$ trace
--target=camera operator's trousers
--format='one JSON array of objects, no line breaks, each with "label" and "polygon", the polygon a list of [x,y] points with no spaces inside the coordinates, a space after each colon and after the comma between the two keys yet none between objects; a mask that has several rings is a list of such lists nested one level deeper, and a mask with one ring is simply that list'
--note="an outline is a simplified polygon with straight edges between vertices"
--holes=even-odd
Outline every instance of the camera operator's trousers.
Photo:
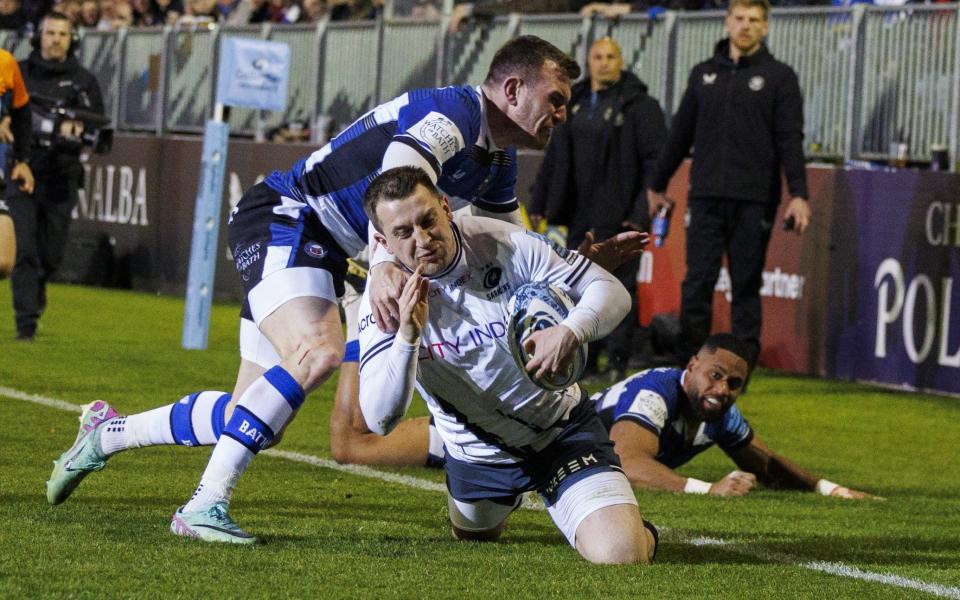
[{"label": "camera operator's trousers", "polygon": [[14,222],[17,250],[15,266],[11,275],[11,283],[16,324],[18,334],[33,336],[40,316],[46,307],[46,281],[62,264],[72,212],[78,197],[78,182],[72,177],[60,175],[38,174],[33,195],[27,195],[19,190],[15,181],[8,181],[6,196],[11,216]]}]

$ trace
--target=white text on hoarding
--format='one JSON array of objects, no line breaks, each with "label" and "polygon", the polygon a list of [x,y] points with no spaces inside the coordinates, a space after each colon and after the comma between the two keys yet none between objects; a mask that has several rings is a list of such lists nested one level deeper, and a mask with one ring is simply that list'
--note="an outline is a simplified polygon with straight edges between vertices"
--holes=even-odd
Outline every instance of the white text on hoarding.
[{"label": "white text on hoarding", "polygon": [[[951,354],[948,348],[950,327],[953,277],[942,277],[939,297],[934,283],[928,275],[917,274],[909,283],[904,280],[904,274],[900,264],[895,258],[887,258],[878,267],[874,282],[877,293],[877,309],[875,357],[882,358],[887,356],[887,327],[902,318],[903,341],[906,353],[913,363],[919,364],[925,361],[932,350],[935,340],[939,339],[937,363],[942,366],[960,367],[960,346]],[[920,324],[922,332],[919,341],[915,333],[916,311],[922,305],[925,322]]]}]

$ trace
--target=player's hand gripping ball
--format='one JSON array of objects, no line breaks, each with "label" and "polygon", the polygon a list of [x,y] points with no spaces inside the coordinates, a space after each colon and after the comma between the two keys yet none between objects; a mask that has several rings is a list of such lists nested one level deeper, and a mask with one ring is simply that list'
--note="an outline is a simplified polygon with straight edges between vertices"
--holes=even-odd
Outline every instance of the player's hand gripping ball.
[{"label": "player's hand gripping ball", "polygon": [[524,348],[524,341],[534,332],[560,324],[575,304],[569,296],[558,288],[545,282],[531,282],[521,286],[514,292],[507,305],[507,335],[513,357],[518,367],[534,384],[548,391],[562,390],[576,383],[583,375],[587,360],[587,344],[582,345],[577,348],[574,358],[567,369],[555,376],[534,380],[526,370],[525,366],[531,357]]}]

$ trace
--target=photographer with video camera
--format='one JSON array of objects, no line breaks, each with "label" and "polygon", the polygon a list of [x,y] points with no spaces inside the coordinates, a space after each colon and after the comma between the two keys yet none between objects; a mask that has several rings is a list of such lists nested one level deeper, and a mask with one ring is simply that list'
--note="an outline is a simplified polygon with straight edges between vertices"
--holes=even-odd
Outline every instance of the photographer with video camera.
[{"label": "photographer with video camera", "polygon": [[52,11],[43,18],[33,42],[34,50],[20,66],[31,100],[34,138],[29,161],[35,178],[35,188],[32,196],[14,186],[7,186],[6,198],[16,231],[17,256],[11,279],[18,340],[33,341],[38,320],[46,306],[46,281],[62,262],[72,210],[76,204],[83,173],[79,152],[83,145],[94,145],[89,133],[100,134],[99,128],[108,122],[103,116],[104,108],[99,86],[94,76],[81,66],[72,54],[77,42],[75,30],[68,16]]}]

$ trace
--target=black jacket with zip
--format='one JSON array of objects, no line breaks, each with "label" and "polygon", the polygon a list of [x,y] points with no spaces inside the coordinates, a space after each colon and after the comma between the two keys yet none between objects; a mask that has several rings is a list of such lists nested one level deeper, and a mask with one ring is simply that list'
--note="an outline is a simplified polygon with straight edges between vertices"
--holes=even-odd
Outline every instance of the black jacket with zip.
[{"label": "black jacket with zip", "polygon": [[663,192],[671,177],[693,145],[693,162],[690,179],[689,198],[706,197],[741,199],[747,201],[780,203],[780,171],[782,167],[791,197],[808,198],[803,150],[803,103],[797,76],[791,67],[776,60],[763,44],[757,52],[734,63],[729,56],[729,40],[724,39],[717,44],[712,58],[697,65],[691,71],[686,90],[671,124],[670,133],[650,183],[652,190]]},{"label": "black jacket with zip", "polygon": [[[57,101],[61,107],[81,109],[100,114],[104,114],[104,105],[100,89],[95,76],[82,66],[72,54],[62,61],[51,61],[43,59],[40,50],[34,50],[27,59],[19,63],[28,92],[31,96],[31,104],[34,110],[42,111],[44,104],[41,97]],[[35,145],[31,154],[31,167],[36,175],[44,173],[54,175],[63,172],[78,175],[81,171],[79,159],[79,151],[74,152],[45,148]]]},{"label": "black jacket with zip", "polygon": [[[620,80],[607,91],[612,97],[612,110],[598,125],[603,128],[603,142],[594,150],[604,171],[598,174],[579,174],[596,178],[599,183],[590,198],[578,198],[576,179],[579,169],[573,158],[573,145],[584,142],[574,139],[569,121],[554,131],[533,187],[529,213],[545,215],[550,224],[570,226],[571,231],[581,232],[592,228],[598,240],[603,240],[623,230],[622,221],[628,221],[646,227],[649,223],[645,193],[646,180],[655,163],[666,134],[665,118],[657,101],[647,94],[647,86],[631,72],[623,70]],[[574,119],[582,104],[590,101],[591,91],[590,78],[574,84],[568,108],[569,119]],[[590,204],[593,208],[589,223],[572,223],[579,204]]]}]

